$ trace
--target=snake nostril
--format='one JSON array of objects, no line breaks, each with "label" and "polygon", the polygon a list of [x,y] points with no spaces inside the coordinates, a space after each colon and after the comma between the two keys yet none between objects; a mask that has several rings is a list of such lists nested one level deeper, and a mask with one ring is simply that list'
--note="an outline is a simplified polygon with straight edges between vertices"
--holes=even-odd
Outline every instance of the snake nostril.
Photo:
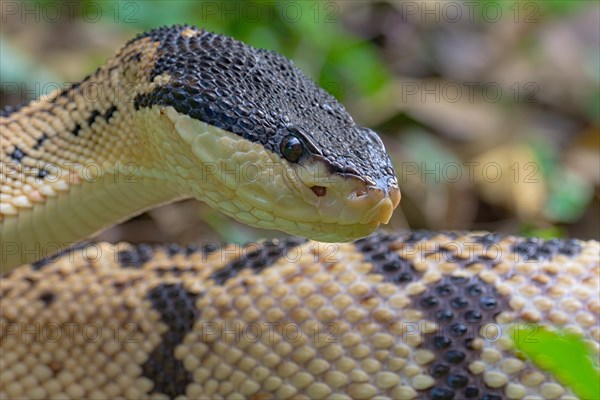
[{"label": "snake nostril", "polygon": [[359,198],[367,195],[368,193],[369,192],[365,189],[358,189],[354,191],[356,197]]},{"label": "snake nostril", "polygon": [[318,186],[312,186],[311,189],[318,197],[322,197],[326,195],[327,190],[326,187]]}]

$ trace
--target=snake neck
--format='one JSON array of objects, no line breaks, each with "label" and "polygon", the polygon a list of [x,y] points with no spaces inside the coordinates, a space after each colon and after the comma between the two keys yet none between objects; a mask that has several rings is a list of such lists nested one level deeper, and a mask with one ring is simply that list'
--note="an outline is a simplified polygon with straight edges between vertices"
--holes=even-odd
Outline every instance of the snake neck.
[{"label": "snake neck", "polygon": [[194,197],[244,223],[257,227],[272,228],[322,241],[347,241],[368,235],[388,220],[401,197],[389,158],[376,134],[355,124],[342,106],[282,57],[250,47],[232,39],[191,28],[176,26],[143,34],[129,42],[103,66],[81,82],[0,117],[2,134],[0,188],[0,231],[2,235],[0,264],[5,269],[48,255],[45,246],[57,250],[152,207],[184,197]]},{"label": "snake neck", "polygon": [[93,74],[66,89],[54,92],[48,96],[0,116],[0,213],[1,253],[0,262],[2,270],[49,255],[69,245],[154,206],[183,197],[170,176],[165,157],[161,155],[162,138],[149,137],[145,128],[144,114],[137,111],[134,102],[135,96],[150,90],[158,83],[148,81],[147,65],[151,65],[152,52],[137,52],[138,46],[127,46]]}]

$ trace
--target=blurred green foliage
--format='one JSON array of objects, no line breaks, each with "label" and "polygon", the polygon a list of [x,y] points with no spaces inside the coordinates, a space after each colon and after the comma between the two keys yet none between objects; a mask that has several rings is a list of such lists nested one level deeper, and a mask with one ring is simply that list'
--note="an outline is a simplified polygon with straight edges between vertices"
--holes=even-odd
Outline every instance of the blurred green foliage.
[{"label": "blurred green foliage", "polygon": [[513,331],[512,339],[517,349],[521,351],[539,367],[553,374],[558,381],[571,388],[576,395],[583,399],[595,399],[600,398],[600,375],[598,371],[598,359],[589,345],[584,342],[580,336],[572,333],[556,332],[542,326],[535,326],[532,334],[531,324],[518,325]]},{"label": "blurred green foliage", "polygon": [[[306,1],[276,2],[270,0],[246,1],[239,0],[222,2],[204,1],[190,1],[158,2],[152,1],[124,2],[121,6],[113,8],[113,12],[104,12],[102,20],[106,23],[115,23],[115,8],[119,8],[120,18],[136,22],[127,23],[127,28],[136,31],[143,31],[163,25],[188,23],[215,32],[235,37],[236,39],[281,53],[294,60],[325,88],[329,88],[340,100],[351,94],[361,96],[382,88],[391,78],[384,64],[379,59],[376,49],[369,43],[348,33],[343,27],[337,13],[339,7],[333,2]],[[95,4],[95,0],[84,0],[81,10],[85,9],[85,3]],[[311,54],[307,58],[302,54]],[[359,64],[360,68],[351,67]]]}]

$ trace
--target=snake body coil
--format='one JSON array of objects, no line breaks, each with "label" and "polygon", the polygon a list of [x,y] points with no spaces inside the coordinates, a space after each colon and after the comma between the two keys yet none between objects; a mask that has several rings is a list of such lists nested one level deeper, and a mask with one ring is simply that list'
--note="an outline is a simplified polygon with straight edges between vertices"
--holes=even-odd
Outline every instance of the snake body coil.
[{"label": "snake body coil", "polygon": [[368,235],[388,220],[400,197],[394,172],[380,139],[370,130],[357,126],[341,105],[281,56],[187,26],[157,29],[134,39],[83,82],[0,116],[1,137],[0,218],[2,278],[0,282],[0,398],[87,398],[368,399],[469,399],[574,398],[581,388],[542,368],[517,351],[509,335],[521,323],[534,335],[540,325],[575,332],[598,354],[600,350],[600,245],[595,241],[527,239],[483,233],[377,233],[351,243],[328,243],[291,239],[238,246],[161,246],[90,243],[44,258],[77,241],[145,209],[181,198],[194,196],[240,220],[253,225],[276,228],[323,241],[347,241]]}]

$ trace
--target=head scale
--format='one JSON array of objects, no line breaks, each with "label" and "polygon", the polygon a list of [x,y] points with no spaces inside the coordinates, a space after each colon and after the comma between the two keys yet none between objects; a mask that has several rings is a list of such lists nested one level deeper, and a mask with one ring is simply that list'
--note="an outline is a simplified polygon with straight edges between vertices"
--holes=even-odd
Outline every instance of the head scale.
[{"label": "head scale", "polygon": [[[387,222],[400,197],[394,170],[383,145],[377,134],[356,124],[341,104],[300,71],[291,61],[271,51],[256,49],[233,39],[184,25],[154,30],[135,39],[149,38],[159,43],[153,68],[148,79],[152,83],[162,76],[162,83],[135,99],[135,108],[171,107],[181,116],[207,124],[208,129],[218,128],[220,134],[236,141],[250,142],[236,150],[238,167],[249,159],[239,156],[240,152],[261,149],[269,152],[273,162],[294,173],[272,187],[282,189],[282,198],[291,190],[279,210],[283,223],[245,220],[234,212],[225,212],[250,224],[279,228],[288,232],[326,241],[349,240],[368,234],[382,222]],[[271,196],[270,202],[279,203],[281,199],[258,189],[252,193],[254,197]],[[269,182],[254,182],[265,187]],[[253,205],[262,204],[259,198]],[[195,195],[205,201],[202,194]]]}]

